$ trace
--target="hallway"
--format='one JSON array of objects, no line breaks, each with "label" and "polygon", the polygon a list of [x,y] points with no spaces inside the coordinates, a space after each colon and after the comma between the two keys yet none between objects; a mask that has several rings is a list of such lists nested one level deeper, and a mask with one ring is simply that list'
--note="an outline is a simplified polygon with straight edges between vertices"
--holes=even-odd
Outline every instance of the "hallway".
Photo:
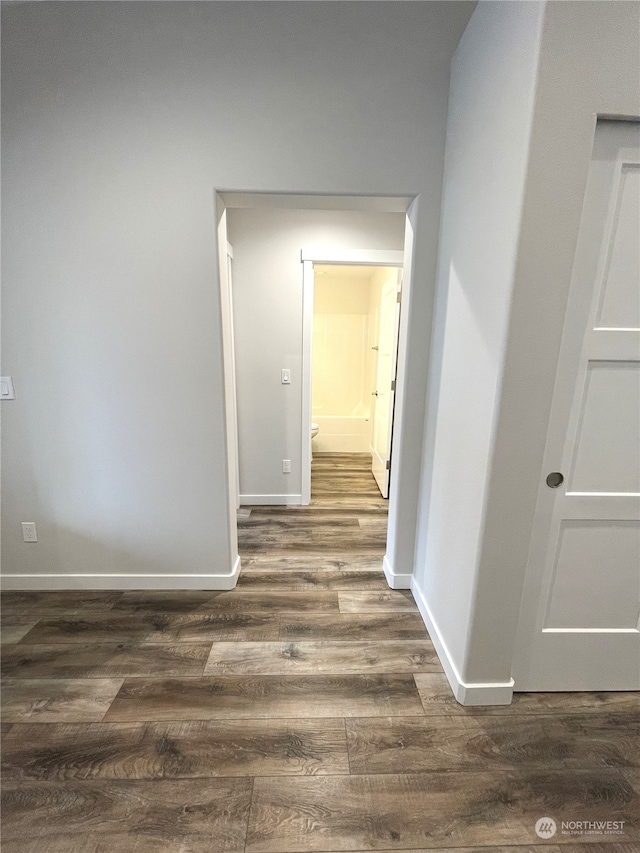
[{"label": "hallway", "polygon": [[309,566],[327,568],[337,561],[342,565],[346,556],[350,566],[369,567],[371,583],[377,581],[380,588],[388,588],[380,571],[385,550],[388,501],[382,498],[371,472],[371,457],[367,454],[319,454],[313,459],[311,485],[311,505],[307,507],[294,506],[258,507],[240,510],[238,520],[240,553],[242,558],[243,573],[267,567],[275,561],[279,568],[289,564],[299,570],[303,559]]},{"label": "hallway", "polygon": [[[381,571],[387,509],[361,459],[318,458],[314,463],[311,507],[257,507],[240,513],[240,537],[243,568],[237,588],[230,592],[7,592],[3,597],[3,853],[301,853],[305,851],[482,850],[527,853],[537,846],[548,851],[626,853],[638,849],[640,750],[638,699],[634,694],[517,694],[511,707],[464,708],[455,703],[410,592],[389,590]],[[603,836],[604,846],[558,834],[559,845],[537,838],[533,826],[542,815],[561,820],[625,821],[622,836]]]}]

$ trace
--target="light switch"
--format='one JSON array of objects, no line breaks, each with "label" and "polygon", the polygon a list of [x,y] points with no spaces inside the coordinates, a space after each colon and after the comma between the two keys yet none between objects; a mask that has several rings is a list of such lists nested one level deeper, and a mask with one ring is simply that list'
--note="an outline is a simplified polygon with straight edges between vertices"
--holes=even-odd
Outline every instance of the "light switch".
[{"label": "light switch", "polygon": [[281,384],[291,384],[291,373],[290,369],[281,369]]},{"label": "light switch", "polygon": [[14,389],[11,377],[0,377],[0,399],[15,399]]}]

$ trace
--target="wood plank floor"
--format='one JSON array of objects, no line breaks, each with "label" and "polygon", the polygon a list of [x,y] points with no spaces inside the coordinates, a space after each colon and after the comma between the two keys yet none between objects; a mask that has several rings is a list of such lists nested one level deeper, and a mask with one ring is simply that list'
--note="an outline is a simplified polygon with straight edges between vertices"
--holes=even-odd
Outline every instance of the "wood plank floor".
[{"label": "wood plank floor", "polygon": [[[484,853],[638,853],[640,849],[640,705],[637,694],[518,694],[509,707],[464,708],[456,703],[410,593],[389,591],[383,573],[387,503],[379,495],[366,456],[324,456],[314,459],[311,507],[244,507],[238,521],[243,570],[233,592],[95,592],[7,593],[3,596],[2,853],[340,853],[344,851]],[[620,834],[562,834],[562,821],[624,821]],[[553,817],[559,828],[553,839],[541,840],[533,829],[539,817]]]}]

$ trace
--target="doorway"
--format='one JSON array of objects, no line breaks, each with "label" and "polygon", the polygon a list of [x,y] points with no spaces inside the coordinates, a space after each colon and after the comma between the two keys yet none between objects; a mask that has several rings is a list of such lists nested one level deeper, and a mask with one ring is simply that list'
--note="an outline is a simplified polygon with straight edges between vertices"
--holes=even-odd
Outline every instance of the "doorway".
[{"label": "doorway", "polygon": [[350,466],[364,473],[363,490],[375,482],[382,497],[388,498],[392,439],[401,283],[401,269],[394,267],[330,264],[315,264],[314,269],[314,300],[311,361],[312,475],[328,456],[333,460],[336,474]]},{"label": "doorway", "polygon": [[[225,257],[220,257],[225,389],[227,424],[230,543],[234,577],[240,569],[236,523],[236,507],[309,505],[311,494],[311,348],[313,289],[306,286],[313,263],[404,267],[403,300],[412,299],[412,281],[425,263],[414,264],[414,249],[418,219],[418,199],[403,197],[316,196],[225,191],[216,195],[219,249],[229,240],[234,247],[234,309],[247,320],[234,336],[228,322],[229,279]],[[394,459],[390,474],[387,535],[383,566],[388,585],[397,590],[410,588],[418,481],[415,476],[422,447],[414,438],[421,428],[421,405],[425,389],[414,377],[416,358],[423,365],[429,346],[422,325],[415,331],[417,313],[402,309],[398,340],[396,389],[394,393]],[[237,438],[230,412],[234,402],[231,349],[236,344],[238,427]],[[240,462],[240,489],[235,479],[236,453]],[[411,373],[412,393],[406,396],[407,373]],[[300,274],[301,258],[305,274],[302,288]],[[348,247],[365,246],[361,252]],[[301,252],[300,246],[314,247]]]},{"label": "doorway", "polygon": [[303,250],[303,406],[302,503],[307,506],[311,499],[311,474],[314,443],[318,452],[346,453],[360,452],[369,456],[371,472],[383,498],[388,499],[389,492],[399,339],[403,252],[380,250],[358,250],[344,251],[327,249],[322,251]]}]

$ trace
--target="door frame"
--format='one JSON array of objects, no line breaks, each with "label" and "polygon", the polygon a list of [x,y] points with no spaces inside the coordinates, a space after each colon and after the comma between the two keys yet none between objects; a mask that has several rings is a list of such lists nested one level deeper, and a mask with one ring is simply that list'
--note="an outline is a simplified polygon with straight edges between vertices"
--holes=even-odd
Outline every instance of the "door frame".
[{"label": "door frame", "polygon": [[[240,569],[238,550],[236,508],[236,457],[239,450],[230,417],[233,394],[233,381],[229,348],[231,340],[230,318],[225,306],[227,282],[226,253],[220,249],[227,244],[226,209],[250,207],[365,211],[402,214],[405,224],[403,255],[403,300],[408,307],[414,293],[414,279],[432,272],[426,256],[415,252],[417,236],[424,228],[424,218],[419,212],[420,195],[340,195],[283,190],[277,192],[242,188],[214,188],[214,205],[217,227],[214,231],[217,260],[217,277],[219,289],[219,320],[222,337],[222,376],[225,418],[223,423],[226,451],[224,461],[227,499],[227,518],[230,574],[225,577],[225,588],[234,588]],[[410,321],[410,310],[402,310],[401,315],[396,381],[394,440],[396,462],[391,472],[386,551],[383,561],[383,568],[388,585],[393,589],[410,589],[414,567],[414,546],[417,529],[418,484],[414,475],[422,460],[422,444],[406,441],[405,424],[415,417],[415,406],[405,413],[406,399],[404,394],[407,369],[416,363],[416,338],[430,340],[430,326],[416,331]],[[417,392],[426,401],[426,382]],[[316,252],[319,262],[323,257],[319,248]]]},{"label": "door frame", "polygon": [[[301,467],[302,477],[301,490],[303,506],[309,506],[311,498],[311,466],[312,454],[311,447],[312,401],[311,397],[312,377],[314,284],[314,264],[329,265],[387,267],[404,268],[404,250],[367,250],[331,248],[324,247],[301,249],[303,299],[302,324],[302,404]],[[400,327],[398,334],[398,350],[406,351],[406,343]],[[396,415],[394,398],[394,426]]]},{"label": "door frame", "polygon": [[[232,429],[236,447],[238,447],[237,395],[236,386],[236,375],[235,342],[233,319],[234,314],[233,307],[233,277],[232,273],[233,251],[231,244],[227,241],[226,249],[227,259],[227,299],[228,315],[224,324],[228,326],[230,338],[229,355],[231,362],[230,366],[233,390],[231,404]],[[235,490],[236,509],[240,508],[239,454],[236,450],[235,460],[236,492]]]}]

